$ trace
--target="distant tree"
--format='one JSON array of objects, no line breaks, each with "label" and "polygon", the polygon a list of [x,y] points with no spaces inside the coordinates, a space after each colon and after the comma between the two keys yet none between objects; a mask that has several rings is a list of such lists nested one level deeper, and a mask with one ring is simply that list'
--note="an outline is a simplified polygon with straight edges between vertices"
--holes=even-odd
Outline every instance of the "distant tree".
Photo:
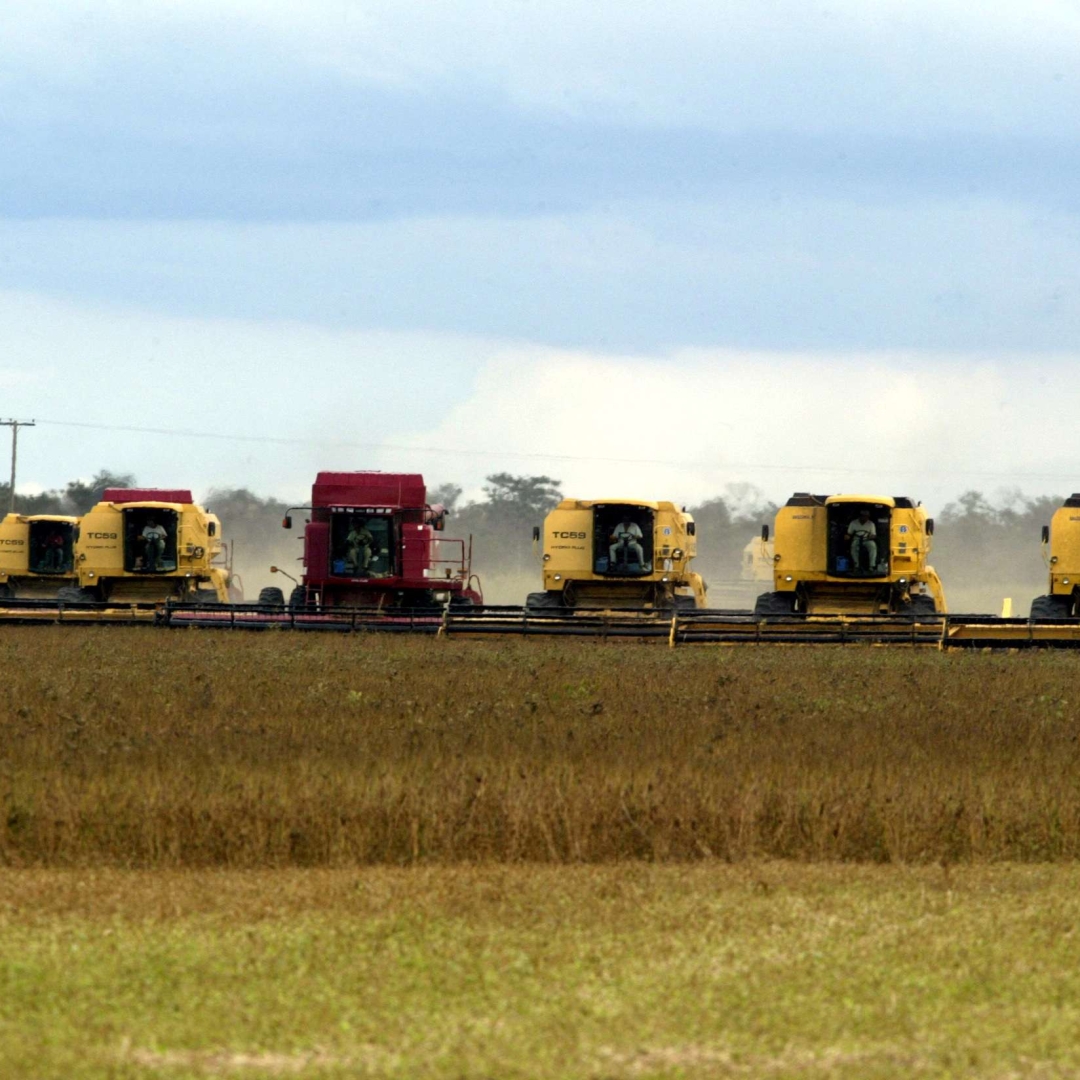
[{"label": "distant tree", "polygon": [[68,513],[79,515],[87,512],[102,499],[105,490],[109,488],[127,488],[135,486],[136,480],[133,474],[116,474],[106,469],[98,471],[89,482],[78,480],[69,482],[64,490],[63,497]]},{"label": "distant tree", "polygon": [[[56,491],[46,491],[34,495],[16,494],[15,503],[15,512],[26,515],[49,514],[62,514],[66,512],[62,494]],[[7,512],[9,504],[10,484],[0,484],[0,516]]]},{"label": "distant tree", "polygon": [[214,488],[209,491],[205,499],[205,505],[220,517],[225,522],[273,520],[278,521],[288,509],[288,505],[273,497],[261,498],[245,488]]},{"label": "distant tree", "polygon": [[432,505],[440,504],[451,512],[455,509],[463,493],[463,487],[451,482],[445,482],[429,488],[427,495],[428,503]]},{"label": "distant tree", "polygon": [[487,482],[483,489],[487,497],[487,505],[494,512],[509,510],[516,515],[534,517],[543,517],[563,498],[559,487],[560,481],[546,476],[516,476],[505,472],[486,476]]}]

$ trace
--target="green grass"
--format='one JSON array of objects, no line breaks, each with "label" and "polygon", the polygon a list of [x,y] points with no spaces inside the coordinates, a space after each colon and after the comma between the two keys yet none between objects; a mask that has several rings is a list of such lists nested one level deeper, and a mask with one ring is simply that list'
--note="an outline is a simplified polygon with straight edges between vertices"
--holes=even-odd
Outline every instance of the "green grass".
[{"label": "green grass", "polygon": [[8,871],[0,874],[0,1075],[46,1078],[242,1075],[457,1077],[1054,1077],[1080,1074],[1080,867],[906,868],[747,863],[736,866],[493,867],[235,872]]}]

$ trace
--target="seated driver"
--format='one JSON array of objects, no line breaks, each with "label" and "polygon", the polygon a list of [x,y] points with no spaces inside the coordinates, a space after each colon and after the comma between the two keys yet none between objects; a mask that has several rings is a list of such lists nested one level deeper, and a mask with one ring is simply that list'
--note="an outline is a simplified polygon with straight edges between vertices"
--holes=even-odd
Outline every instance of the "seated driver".
[{"label": "seated driver", "polygon": [[165,527],[156,523],[155,518],[147,517],[147,523],[141,533],[144,544],[144,568],[151,571],[159,571],[161,567],[161,559],[164,553],[167,535]]},{"label": "seated driver", "polygon": [[856,570],[864,569],[861,559],[864,552],[868,555],[865,569],[871,572],[877,571],[877,527],[870,517],[870,511],[864,507],[860,512],[858,517],[850,522],[847,531],[853,565]]},{"label": "seated driver", "polygon": [[371,562],[377,553],[375,547],[375,540],[373,534],[368,530],[365,519],[355,518],[346,539],[346,565],[351,572],[368,571]]},{"label": "seated driver", "polygon": [[54,528],[48,534],[45,541],[45,549],[43,563],[43,569],[47,572],[58,572],[62,570],[65,561],[64,556],[65,540],[63,535],[59,530]]},{"label": "seated driver", "polygon": [[639,565],[644,565],[644,554],[642,544],[643,534],[641,528],[635,523],[630,520],[629,516],[624,514],[619,524],[618,523],[608,538],[611,542],[609,550],[610,565],[614,566],[620,562],[619,551],[625,544],[625,563],[635,562]]}]

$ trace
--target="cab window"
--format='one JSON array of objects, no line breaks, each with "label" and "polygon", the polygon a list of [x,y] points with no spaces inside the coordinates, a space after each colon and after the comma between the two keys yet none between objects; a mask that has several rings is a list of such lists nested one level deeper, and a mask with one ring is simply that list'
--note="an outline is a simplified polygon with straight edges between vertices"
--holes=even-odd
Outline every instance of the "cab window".
[{"label": "cab window", "polygon": [[175,572],[178,567],[177,549],[179,516],[176,511],[160,508],[132,508],[123,511],[124,531],[124,569],[130,573],[146,574]]},{"label": "cab window", "polygon": [[37,521],[29,523],[29,568],[31,572],[42,574],[69,574],[73,571],[74,561],[73,555],[74,525],[68,522]]},{"label": "cab window", "polygon": [[828,571],[830,575],[854,578],[867,578],[887,576],[889,569],[890,508],[881,504],[847,502],[833,504],[828,507]]},{"label": "cab window", "polygon": [[385,577],[393,573],[393,523],[389,515],[378,515],[357,511],[340,511],[332,514],[330,535],[331,555],[331,575],[341,577]]},{"label": "cab window", "polygon": [[593,555],[594,573],[616,576],[640,576],[652,573],[653,563],[654,514],[651,508],[616,504],[594,507],[594,528],[595,546]]}]

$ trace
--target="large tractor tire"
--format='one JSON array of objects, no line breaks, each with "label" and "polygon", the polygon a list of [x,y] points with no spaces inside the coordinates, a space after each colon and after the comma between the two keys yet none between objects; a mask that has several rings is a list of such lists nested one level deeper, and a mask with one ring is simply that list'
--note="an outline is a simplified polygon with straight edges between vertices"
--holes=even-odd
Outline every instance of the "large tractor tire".
[{"label": "large tractor tire", "polygon": [[783,616],[789,616],[795,613],[796,596],[795,592],[769,592],[761,595],[757,598],[754,609],[754,615],[758,617]]},{"label": "large tractor tire", "polygon": [[0,601],[5,600],[9,600],[14,598],[14,592],[9,584],[5,583],[0,585]]},{"label": "large tractor tire", "polygon": [[288,606],[291,611],[306,610],[308,606],[307,590],[305,586],[299,585],[294,587],[289,596]]},{"label": "large tractor tire", "polygon": [[913,618],[933,616],[938,615],[933,596],[921,594],[912,596],[909,604],[905,606],[903,613]]},{"label": "large tractor tire", "polygon": [[697,610],[696,599],[692,596],[675,595],[674,600],[674,609],[678,612],[692,612]]},{"label": "large tractor tire", "polygon": [[1071,597],[1055,595],[1046,595],[1035,598],[1032,602],[1030,612],[1030,620],[1039,621],[1047,619],[1062,619],[1069,618],[1071,613]]},{"label": "large tractor tire", "polygon": [[92,591],[76,586],[63,586],[58,590],[56,598],[58,602],[67,603],[92,603],[97,601],[98,597]]},{"label": "large tractor tire", "polygon": [[558,610],[563,607],[563,597],[558,593],[545,591],[530,593],[526,599],[526,611],[531,612],[536,612]]},{"label": "large tractor tire", "polygon": [[282,589],[275,587],[266,587],[260,590],[257,602],[260,606],[278,609],[284,609],[285,605],[285,599]]},{"label": "large tractor tire", "polygon": [[465,611],[473,609],[476,606],[471,596],[459,595],[452,595],[449,601],[449,606],[451,611]]},{"label": "large tractor tire", "polygon": [[197,589],[193,597],[193,602],[198,605],[208,605],[220,603],[217,591],[213,589]]}]

